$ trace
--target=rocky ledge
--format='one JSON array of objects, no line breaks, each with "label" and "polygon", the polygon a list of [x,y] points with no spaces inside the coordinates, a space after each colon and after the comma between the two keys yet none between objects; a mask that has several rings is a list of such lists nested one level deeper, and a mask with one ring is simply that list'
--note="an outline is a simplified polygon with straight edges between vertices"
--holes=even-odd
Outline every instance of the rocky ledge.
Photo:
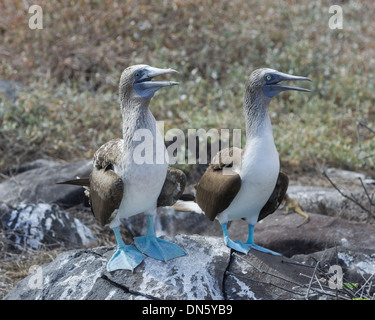
[{"label": "rocky ledge", "polygon": [[[126,299],[144,299],[148,300],[173,299],[255,300],[260,299],[326,299],[339,297],[347,299],[355,297],[355,290],[347,292],[335,281],[333,287],[329,287],[329,281],[335,277],[331,267],[339,268],[342,275],[342,283],[355,284],[368,282],[375,273],[375,255],[372,250],[375,244],[375,237],[363,239],[361,249],[352,243],[349,229],[346,240],[340,241],[345,226],[341,225],[335,233],[334,223],[339,224],[336,218],[324,217],[326,231],[331,227],[332,233],[329,237],[325,231],[321,237],[313,237],[306,226],[304,239],[312,239],[310,243],[314,248],[323,247],[324,242],[328,248],[308,254],[296,254],[289,258],[285,256],[273,256],[252,250],[246,255],[233,252],[224,245],[221,237],[194,235],[178,235],[174,237],[163,236],[183,247],[188,255],[165,263],[148,257],[132,272],[121,270],[110,272],[106,271],[106,264],[114,250],[114,246],[110,246],[68,251],[61,254],[52,262],[36,268],[35,272],[17,283],[4,299],[69,299],[105,299],[109,300]],[[263,238],[261,229],[257,231],[257,237],[274,248],[281,233],[289,234],[288,229],[299,223],[294,215],[285,216],[278,212],[274,218],[263,222],[263,226],[270,225],[268,235]],[[285,219],[286,226],[279,223],[280,233],[276,233],[273,240],[270,236],[275,219]],[[354,233],[363,231],[374,232],[374,228],[356,223],[357,229],[352,229]],[[313,215],[310,221],[319,221],[320,215]],[[374,295],[373,289],[369,288],[366,297]],[[284,236],[281,242],[285,245],[284,241],[288,236]]]},{"label": "rocky ledge", "polygon": [[[148,300],[175,299],[253,300],[258,299],[329,299],[374,298],[374,288],[372,284],[375,274],[375,227],[370,223],[361,223],[362,220],[370,221],[368,212],[362,211],[332,188],[293,186],[289,188],[289,196],[298,201],[310,216],[309,222],[299,226],[304,218],[294,213],[286,215],[280,210],[262,220],[255,228],[255,242],[282,254],[282,257],[265,254],[252,250],[246,255],[232,252],[223,243],[220,225],[216,222],[210,222],[205,216],[195,213],[177,212],[170,208],[159,208],[155,223],[157,234],[183,247],[188,255],[165,263],[147,257],[133,272],[120,270],[111,273],[106,271],[106,264],[115,246],[95,247],[95,236],[73,215],[68,215],[64,210],[78,205],[90,215],[90,210],[82,206],[84,199],[82,188],[54,185],[55,182],[70,179],[75,176],[86,176],[91,165],[87,161],[61,165],[54,162],[45,163],[38,161],[13,173],[12,177],[0,183],[0,227],[10,249],[22,250],[23,246],[36,251],[41,243],[44,249],[61,245],[68,251],[62,253],[52,262],[33,268],[34,272],[16,284],[3,299],[144,299]],[[130,242],[132,237],[145,234],[146,220],[141,213],[124,221],[122,230]],[[229,225],[229,234],[235,240],[246,240],[247,227],[244,221],[238,220]],[[358,198],[362,188],[349,191]],[[368,189],[374,183],[369,180]]]}]

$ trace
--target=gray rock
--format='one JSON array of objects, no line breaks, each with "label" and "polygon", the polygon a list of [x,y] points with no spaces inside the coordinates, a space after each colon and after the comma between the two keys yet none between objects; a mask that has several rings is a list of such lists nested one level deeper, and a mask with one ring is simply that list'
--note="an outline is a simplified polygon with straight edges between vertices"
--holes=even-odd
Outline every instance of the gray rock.
[{"label": "gray rock", "polygon": [[[352,201],[342,196],[338,191],[333,188],[298,186],[289,186],[288,191],[288,195],[300,204],[304,211],[322,214],[330,216],[340,217],[345,219],[358,221],[359,222],[369,222],[373,221],[373,218]],[[343,188],[342,190],[345,194],[355,198],[366,207],[370,208],[369,202],[363,189],[355,189],[347,190]]]},{"label": "gray rock", "polygon": [[111,249],[108,248],[97,248],[93,250],[82,250],[65,252],[61,254],[51,263],[40,266],[35,266],[35,272],[16,284],[13,290],[3,299],[16,300],[20,299],[25,300],[49,300],[84,299],[89,295],[98,279],[102,276],[106,261],[103,255]]},{"label": "gray rock", "polygon": [[358,251],[339,246],[336,247],[320,251],[307,255],[300,254],[293,256],[293,260],[300,262],[307,265],[314,265],[317,261],[321,261],[322,267],[329,267],[333,265],[338,265],[342,268],[343,274],[343,279],[345,282],[360,283],[374,276],[375,274],[375,254],[373,248],[362,248],[362,250]]},{"label": "gray rock", "polygon": [[106,273],[107,277],[121,286],[149,298],[166,300],[173,299],[223,299],[222,279],[230,258],[230,250],[223,243],[221,239],[214,237],[204,237],[196,235],[189,236],[179,235],[172,239],[168,239],[184,248],[187,255],[180,258],[171,260],[167,263],[148,258],[137,268],[133,274],[129,271],[116,271],[112,273]]},{"label": "gray rock", "polygon": [[114,250],[114,246],[64,252],[50,263],[35,268],[35,272],[22,280],[3,298],[7,300],[33,300],[50,299],[73,300],[79,299],[94,300],[161,300],[199,300],[208,299],[219,300],[306,299],[335,298],[336,292],[326,287],[329,276],[328,270],[322,268],[316,273],[321,283],[311,282],[318,257],[322,267],[333,262],[343,267],[345,278],[350,269],[349,279],[356,279],[373,271],[374,255],[367,255],[365,262],[354,258],[353,252],[341,247],[335,248],[336,260],[331,249],[308,255],[301,255],[291,258],[275,256],[251,250],[248,255],[233,253],[225,246],[221,238],[195,235],[187,236],[178,235],[174,239],[166,238],[183,247],[188,255],[166,262],[157,261],[148,257],[132,272],[123,270],[111,272],[106,271],[106,265]]},{"label": "gray rock", "polygon": [[367,248],[375,248],[375,227],[367,224],[350,221],[343,219],[316,214],[310,214],[310,220],[299,228],[298,226],[304,218],[297,214],[293,213],[286,215],[279,210],[258,223],[255,228],[255,242],[272,250],[278,251],[287,256],[290,257],[296,254],[307,254],[323,250],[337,246],[341,246],[350,250],[357,251],[362,251]]},{"label": "gray rock", "polygon": [[305,295],[313,270],[310,266],[295,265],[294,261],[285,257],[269,255],[258,251],[253,250],[247,255],[235,254],[228,269],[225,280],[226,294],[228,300],[269,300],[302,299]]},{"label": "gray rock", "polygon": [[17,205],[21,203],[36,203],[41,202],[57,204],[64,207],[69,207],[87,201],[84,195],[84,189],[80,187],[67,185],[56,185],[55,183],[76,178],[77,176],[82,177],[87,177],[90,173],[92,169],[92,160],[85,160],[64,165],[51,163],[28,170],[14,176],[0,183],[0,201],[8,203],[12,205]]},{"label": "gray rock", "polygon": [[37,159],[37,160],[26,163],[21,165],[22,166],[17,166],[10,168],[6,174],[10,175],[14,175],[18,174],[31,170],[44,167],[44,168],[49,167],[59,166],[61,164],[55,161],[44,159]]},{"label": "gray rock", "polygon": [[1,222],[4,234],[7,239],[8,246],[7,250],[14,250],[19,251],[31,249],[38,250],[42,247],[51,249],[61,247],[69,249],[83,247],[93,245],[97,242],[97,238],[83,223],[66,212],[61,210],[57,205],[52,205],[44,203],[36,204],[21,204],[14,208],[3,204],[1,206]]},{"label": "gray rock", "polygon": [[230,259],[230,250],[222,243],[221,239],[212,237],[195,236],[178,236],[172,241],[184,248],[187,253],[186,256],[165,263],[148,257],[133,271],[118,270],[110,273],[106,271],[106,264],[113,252],[114,247],[103,247],[92,249],[66,252],[60,255],[51,263],[41,266],[38,279],[38,270],[33,274],[20,281],[15,287],[4,299],[22,299],[26,300],[33,299],[107,299],[111,300],[116,299],[223,299],[223,280],[225,271]]},{"label": "gray rock", "polygon": [[363,181],[366,179],[366,175],[362,173],[353,171],[346,170],[335,168],[329,168],[325,170],[325,171],[328,176],[334,180],[337,180],[344,181],[352,183],[359,182],[358,179],[362,179]]}]

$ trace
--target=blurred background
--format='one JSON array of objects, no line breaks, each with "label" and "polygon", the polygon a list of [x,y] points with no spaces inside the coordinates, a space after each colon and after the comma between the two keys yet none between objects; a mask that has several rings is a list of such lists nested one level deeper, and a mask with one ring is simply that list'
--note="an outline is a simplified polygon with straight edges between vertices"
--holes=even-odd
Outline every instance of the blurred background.
[{"label": "blurred background", "polygon": [[[250,71],[259,67],[267,67],[313,79],[311,94],[285,93],[279,95],[271,102],[270,111],[277,146],[284,169],[324,166],[369,170],[373,169],[374,134],[369,128],[375,129],[374,116],[375,25],[372,21],[375,14],[375,7],[372,1],[255,1],[225,0],[101,1],[26,1],[0,0],[0,80],[20,88],[17,99],[0,89],[0,172],[38,158],[50,158],[68,161],[90,158],[100,145],[110,139],[121,136],[121,120],[118,101],[118,83],[122,70],[132,64],[145,63],[153,66],[175,68],[180,72],[176,80],[181,82],[180,86],[157,93],[157,98],[152,101],[151,109],[157,120],[164,120],[166,129],[209,128],[244,128],[242,104],[244,83]],[[28,27],[30,16],[28,9],[34,3],[43,8],[43,30],[33,30]],[[343,15],[343,29],[331,29],[329,7],[334,4],[341,6]]]}]

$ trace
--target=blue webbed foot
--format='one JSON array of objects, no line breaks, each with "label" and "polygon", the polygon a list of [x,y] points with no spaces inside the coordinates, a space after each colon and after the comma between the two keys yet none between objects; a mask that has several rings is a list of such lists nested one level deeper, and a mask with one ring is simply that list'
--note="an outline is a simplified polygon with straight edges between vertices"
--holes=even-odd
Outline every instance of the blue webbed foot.
[{"label": "blue webbed foot", "polygon": [[250,248],[250,246],[240,241],[235,241],[231,240],[228,236],[228,239],[224,238],[224,241],[227,246],[232,249],[239,252],[246,254],[249,252]]},{"label": "blue webbed foot", "polygon": [[154,218],[152,215],[148,215],[148,226],[147,235],[145,236],[135,238],[134,241],[136,246],[140,251],[148,256],[161,261],[166,261],[182,256],[186,254],[184,250],[177,245],[168,241],[161,239],[156,237],[154,229]]},{"label": "blue webbed foot", "polygon": [[158,260],[166,261],[182,256],[186,254],[184,250],[177,245],[168,241],[158,238],[154,235],[149,235],[149,234],[142,237],[138,237],[134,239],[135,245],[140,251],[148,256]]},{"label": "blue webbed foot", "polygon": [[133,271],[133,269],[139,265],[143,261],[145,257],[142,253],[137,250],[137,248],[132,245],[120,245],[115,252],[107,264],[107,270],[112,271],[120,269],[129,270]]},{"label": "blue webbed foot", "polygon": [[230,248],[234,250],[242,253],[247,254],[250,249],[250,246],[240,241],[234,241],[231,239],[230,238],[227,231],[227,223],[223,223],[222,225],[223,231],[224,243]]},{"label": "blue webbed foot", "polygon": [[280,253],[270,250],[255,244],[248,244],[250,248],[251,248],[258,251],[274,255],[279,256],[283,256]]},{"label": "blue webbed foot", "polygon": [[255,250],[266,253],[278,256],[282,256],[281,254],[271,250],[265,248],[255,244],[254,241],[253,237],[254,233],[254,226],[250,224],[249,225],[249,234],[248,239],[246,243],[249,247]]},{"label": "blue webbed foot", "polygon": [[113,230],[116,238],[117,244],[117,250],[110,259],[107,264],[107,269],[109,272],[120,269],[128,270],[132,270],[142,262],[145,256],[141,253],[132,245],[126,245],[122,239],[120,234],[119,227],[114,227]]}]

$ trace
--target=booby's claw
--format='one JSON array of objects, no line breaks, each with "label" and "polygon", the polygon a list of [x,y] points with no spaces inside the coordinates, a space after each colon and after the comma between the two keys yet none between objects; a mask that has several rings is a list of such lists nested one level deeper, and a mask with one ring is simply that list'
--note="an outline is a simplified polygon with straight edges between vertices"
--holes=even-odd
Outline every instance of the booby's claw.
[{"label": "booby's claw", "polygon": [[140,252],[132,245],[124,245],[126,246],[120,245],[107,264],[107,271],[111,272],[119,269],[130,270],[132,271],[136,267],[144,260],[145,256]]},{"label": "booby's claw", "polygon": [[140,251],[148,256],[153,258],[159,260],[167,262],[169,260],[182,256],[186,255],[185,251],[177,245],[171,242],[158,238],[154,235],[146,235],[148,236],[139,237],[135,238],[134,241],[136,246]]}]

